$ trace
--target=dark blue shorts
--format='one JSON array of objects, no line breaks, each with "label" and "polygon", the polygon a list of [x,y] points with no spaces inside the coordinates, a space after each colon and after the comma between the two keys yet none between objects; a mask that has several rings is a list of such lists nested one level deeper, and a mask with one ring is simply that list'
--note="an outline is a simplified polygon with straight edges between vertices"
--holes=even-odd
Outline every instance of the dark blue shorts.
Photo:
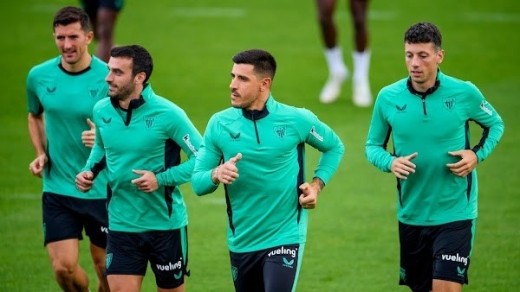
[{"label": "dark blue shorts", "polygon": [[303,256],[304,244],[293,244],[280,246],[253,252],[240,253],[230,252],[231,266],[231,270],[234,284],[236,292],[291,292],[296,285],[300,268],[301,258]]},{"label": "dark blue shorts", "polygon": [[44,246],[49,243],[63,240],[76,238],[80,240],[83,239],[82,232],[84,227],[86,235],[90,238],[90,242],[95,245],[102,248],[106,248],[106,236],[108,232],[107,224],[108,223],[106,203],[106,199],[83,199],[67,196],[59,195],[52,193],[44,192],[42,198],[43,232],[44,230]]},{"label": "dark blue shorts", "polygon": [[111,230],[108,236],[108,243],[106,253],[106,275],[145,275],[149,261],[155,276],[157,287],[166,289],[178,287],[184,283],[184,277],[189,275],[187,268],[188,259],[187,254],[187,226],[180,229],[164,231],[152,231],[140,233],[119,232]]},{"label": "dark blue shorts", "polygon": [[414,292],[423,291],[430,291],[432,288],[432,279],[444,280],[464,284],[468,284],[468,270],[470,263],[470,257],[474,235],[475,225],[475,220],[463,220],[435,226],[415,226],[399,223],[400,251],[401,255],[400,266],[400,285],[408,285]]}]

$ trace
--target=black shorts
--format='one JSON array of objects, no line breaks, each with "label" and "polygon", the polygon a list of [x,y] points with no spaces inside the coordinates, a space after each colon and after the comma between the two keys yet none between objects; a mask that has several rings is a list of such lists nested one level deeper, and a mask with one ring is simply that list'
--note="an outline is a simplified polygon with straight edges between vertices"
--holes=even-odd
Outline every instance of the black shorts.
[{"label": "black shorts", "polygon": [[464,284],[468,284],[468,271],[470,263],[470,257],[475,228],[475,220],[463,220],[435,226],[415,226],[399,223],[400,251],[401,255],[400,264],[400,285],[408,285],[414,292],[421,291],[430,291],[432,288],[432,279],[444,280]]},{"label": "black shorts", "polygon": [[237,292],[274,292],[291,292],[296,285],[304,249],[304,244],[293,244],[280,246],[253,252],[240,253],[230,252],[232,278]]},{"label": "black shorts", "polygon": [[83,9],[87,12],[92,21],[97,18],[95,16],[97,12],[97,11],[100,7],[107,8],[108,8],[115,11],[121,11],[124,5],[124,0],[81,0],[81,4]]},{"label": "black shorts", "polygon": [[149,261],[155,276],[157,287],[166,289],[178,287],[184,283],[184,277],[189,275],[187,268],[188,259],[187,244],[187,226],[180,229],[164,231],[152,231],[140,233],[119,232],[111,230],[108,236],[108,243],[106,253],[106,275],[145,275]]},{"label": "black shorts", "polygon": [[106,199],[83,199],[46,192],[44,192],[42,198],[43,232],[44,230],[44,246],[49,243],[63,240],[76,238],[80,240],[83,239],[82,232],[84,227],[86,235],[90,238],[90,242],[98,247],[105,248],[107,240],[106,237],[108,230],[107,226],[108,222],[107,214]]}]

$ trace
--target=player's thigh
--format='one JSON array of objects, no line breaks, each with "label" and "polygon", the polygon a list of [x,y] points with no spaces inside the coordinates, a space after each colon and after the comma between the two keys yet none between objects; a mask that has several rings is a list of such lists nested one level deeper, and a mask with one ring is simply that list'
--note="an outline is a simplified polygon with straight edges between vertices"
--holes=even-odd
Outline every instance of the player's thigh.
[{"label": "player's thigh", "polygon": [[463,284],[468,283],[468,271],[470,264],[470,257],[475,228],[475,220],[463,220],[441,225],[437,233],[433,247],[434,262],[433,279],[443,280]]},{"label": "player's thigh", "polygon": [[73,198],[52,193],[44,192],[42,198],[42,215],[44,239],[44,246],[52,242],[61,241],[68,239],[77,239],[81,240],[82,238],[83,223],[81,218],[74,206]]},{"label": "player's thigh", "polygon": [[235,292],[264,292],[264,281],[262,268],[266,250],[261,251],[238,253],[230,251],[231,273],[232,278],[235,290]]},{"label": "player's thigh", "polygon": [[108,230],[108,214],[106,206],[106,199],[98,199],[96,200],[81,200],[84,202],[81,202],[84,207],[83,213],[86,214],[81,218],[83,218],[82,223],[84,225],[86,234],[89,238],[91,243],[99,247],[104,249],[106,247]]},{"label": "player's thigh", "polygon": [[266,253],[263,269],[263,274],[265,290],[267,292],[291,292],[296,285],[299,268],[299,259],[300,261],[299,253],[300,249],[298,244],[290,245],[279,246],[271,249]]},{"label": "player's thigh", "polygon": [[428,227],[407,225],[399,222],[400,257],[400,276],[399,284],[408,286],[414,291],[430,291],[432,280],[432,268],[433,264],[432,253],[432,241],[428,235],[430,228]]},{"label": "player's thigh", "polygon": [[65,240],[55,241],[47,244],[46,247],[48,253],[54,269],[56,270],[63,269],[68,269],[74,267],[78,264],[79,252],[79,243],[78,239],[67,239]]},{"label": "player's thigh", "polygon": [[142,233],[133,233],[110,231],[107,238],[106,259],[106,275],[125,275],[144,276],[146,272],[149,257],[148,253],[142,244],[144,239]]},{"label": "player's thigh", "polygon": [[111,291],[116,291],[135,292],[139,292],[142,284],[143,276],[137,275],[123,275],[113,274],[107,276],[107,280]]},{"label": "player's thigh", "polygon": [[187,249],[187,245],[186,228],[184,228],[166,231],[157,231],[153,232],[153,242],[150,254],[150,262],[151,268],[155,275],[157,287],[165,289],[171,289],[179,287],[183,285],[185,276],[187,276],[187,255],[185,252]]}]

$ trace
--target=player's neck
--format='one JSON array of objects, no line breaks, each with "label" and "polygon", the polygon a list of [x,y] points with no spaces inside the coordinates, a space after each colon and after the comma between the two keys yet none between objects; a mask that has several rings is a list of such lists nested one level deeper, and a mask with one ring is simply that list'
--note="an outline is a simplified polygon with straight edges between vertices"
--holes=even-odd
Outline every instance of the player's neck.
[{"label": "player's neck", "polygon": [[86,54],[77,62],[72,64],[70,63],[64,62],[62,58],[61,64],[64,69],[69,72],[76,73],[76,72],[80,72],[86,69],[90,66],[92,60],[92,56],[90,54]]}]

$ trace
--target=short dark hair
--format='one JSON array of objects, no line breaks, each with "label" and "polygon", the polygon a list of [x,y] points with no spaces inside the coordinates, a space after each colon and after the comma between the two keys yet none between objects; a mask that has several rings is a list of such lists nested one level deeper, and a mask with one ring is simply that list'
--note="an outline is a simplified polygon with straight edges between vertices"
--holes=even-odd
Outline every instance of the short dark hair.
[{"label": "short dark hair", "polygon": [[433,23],[425,22],[420,22],[411,26],[405,33],[404,38],[404,42],[413,44],[424,43],[433,43],[437,49],[441,49],[442,41],[442,37],[441,33],[437,27]]},{"label": "short dark hair", "polygon": [[276,71],[276,62],[273,56],[268,52],[264,50],[258,49],[251,49],[249,50],[242,51],[233,56],[232,61],[236,64],[250,64],[254,66],[254,71],[258,73],[267,75],[274,79]]},{"label": "short dark hair", "polygon": [[53,22],[53,30],[60,25],[65,26],[74,23],[79,22],[83,31],[87,32],[91,31],[91,22],[89,17],[87,13],[82,9],[78,7],[68,6],[61,9],[55,14]]},{"label": "short dark hair", "polygon": [[132,59],[133,63],[132,73],[134,77],[139,73],[143,72],[147,75],[143,83],[143,84],[147,82],[152,74],[153,68],[153,61],[151,56],[149,52],[143,47],[139,45],[129,45],[127,46],[121,46],[112,48],[110,54],[111,57],[124,57]]}]

